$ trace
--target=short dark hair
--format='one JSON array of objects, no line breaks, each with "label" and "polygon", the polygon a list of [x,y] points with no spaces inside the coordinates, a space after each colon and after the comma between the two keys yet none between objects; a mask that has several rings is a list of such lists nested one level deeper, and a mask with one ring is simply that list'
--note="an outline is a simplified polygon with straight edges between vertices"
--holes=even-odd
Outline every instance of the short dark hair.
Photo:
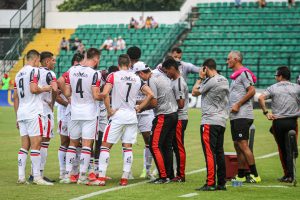
[{"label": "short dark hair", "polygon": [[74,65],[75,61],[77,62],[81,62],[84,58],[84,55],[82,53],[78,52],[76,52],[73,56],[71,61],[71,65]]},{"label": "short dark hair", "polygon": [[113,65],[109,67],[108,70],[108,74],[112,73],[113,72],[119,71],[119,70],[118,66]]},{"label": "short dark hair", "polygon": [[276,74],[277,76],[281,76],[286,80],[290,80],[291,74],[290,69],[286,66],[282,66],[277,68],[277,72]]},{"label": "short dark hair", "polygon": [[53,53],[52,53],[48,51],[43,51],[42,53],[41,51],[40,58],[40,62],[42,62],[47,58],[52,58],[53,57]]},{"label": "short dark hair", "polygon": [[167,69],[171,69],[169,68],[174,67],[177,71],[178,69],[178,63],[172,58],[170,58],[166,60],[162,63],[162,67]]},{"label": "short dark hair", "polygon": [[130,59],[128,55],[126,54],[121,54],[118,59],[118,65],[121,66],[125,66],[123,65],[128,66],[130,65]]},{"label": "short dark hair", "polygon": [[178,53],[182,53],[182,49],[178,47],[174,47],[171,51],[171,53],[175,52]]},{"label": "short dark hair", "polygon": [[99,52],[101,51],[96,48],[89,48],[87,51],[87,59],[92,59],[97,56],[100,57],[101,53]]},{"label": "short dark hair", "polygon": [[216,70],[216,63],[214,59],[210,58],[207,59],[203,62],[202,66],[205,66],[212,70]]},{"label": "short dark hair", "polygon": [[33,58],[41,56],[40,55],[40,54],[37,50],[33,49],[31,50],[29,50],[26,55],[26,59],[29,60],[33,59]]},{"label": "short dark hair", "polygon": [[131,60],[139,60],[141,56],[141,49],[139,47],[135,46],[128,48],[127,53],[127,54]]}]

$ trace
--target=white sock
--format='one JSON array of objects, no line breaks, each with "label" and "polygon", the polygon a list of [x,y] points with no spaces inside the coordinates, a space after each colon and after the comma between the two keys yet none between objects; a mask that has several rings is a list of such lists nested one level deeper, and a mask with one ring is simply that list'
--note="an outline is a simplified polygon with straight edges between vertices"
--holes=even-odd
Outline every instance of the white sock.
[{"label": "white sock", "polygon": [[41,176],[43,177],[43,174],[47,158],[48,153],[48,149],[50,142],[42,142],[41,145],[40,153],[41,157],[41,164],[40,168],[41,172]]},{"label": "white sock", "polygon": [[66,168],[66,153],[68,148],[63,146],[60,146],[59,150],[58,151],[58,155],[60,170],[60,174],[61,176],[65,174]]},{"label": "white sock", "polygon": [[35,179],[40,177],[40,172],[41,158],[40,151],[38,150],[31,150],[30,157],[31,157],[32,167],[32,174],[34,178]]},{"label": "white sock", "polygon": [[109,162],[110,154],[110,149],[106,147],[101,146],[100,150],[99,163],[99,177],[106,177],[106,173]]},{"label": "white sock", "polygon": [[76,147],[72,146],[69,146],[66,154],[66,173],[68,177],[72,174],[69,173],[71,173],[75,159],[76,155]]},{"label": "white sock", "polygon": [[144,166],[146,170],[147,173],[150,173],[150,171],[152,164],[152,160],[153,158],[149,148],[149,145],[146,145],[144,151]]},{"label": "white sock", "polygon": [[83,146],[85,147],[82,147],[80,161],[80,177],[85,176],[86,176],[87,171],[89,166],[91,155],[91,148],[87,147]]},{"label": "white sock", "polygon": [[94,172],[94,157],[91,157],[89,163],[88,168],[88,172],[89,174]]},{"label": "white sock", "polygon": [[97,176],[99,173],[99,159],[95,159],[94,164],[94,172]]},{"label": "white sock", "polygon": [[124,148],[123,146],[123,173],[122,178],[124,178],[128,179],[129,172],[131,171],[131,167],[133,162],[133,157],[132,148]]},{"label": "white sock", "polygon": [[80,160],[81,152],[81,147],[77,147],[76,150],[76,154],[75,161],[74,161],[72,170],[71,174],[74,175],[78,175],[79,173]]},{"label": "white sock", "polygon": [[20,148],[18,155],[18,169],[19,179],[25,179],[26,177],[25,173],[26,165],[26,161],[28,153],[28,151],[22,148]]}]

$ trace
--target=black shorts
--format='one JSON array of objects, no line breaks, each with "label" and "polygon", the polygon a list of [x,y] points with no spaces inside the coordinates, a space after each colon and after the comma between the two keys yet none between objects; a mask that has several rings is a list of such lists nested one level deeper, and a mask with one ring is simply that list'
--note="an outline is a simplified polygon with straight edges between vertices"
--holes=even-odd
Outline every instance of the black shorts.
[{"label": "black shorts", "polygon": [[239,119],[235,119],[230,121],[231,127],[231,131],[232,139],[233,141],[244,140],[248,140],[249,138],[249,131],[251,124],[252,126],[253,120],[254,119],[241,118]]}]

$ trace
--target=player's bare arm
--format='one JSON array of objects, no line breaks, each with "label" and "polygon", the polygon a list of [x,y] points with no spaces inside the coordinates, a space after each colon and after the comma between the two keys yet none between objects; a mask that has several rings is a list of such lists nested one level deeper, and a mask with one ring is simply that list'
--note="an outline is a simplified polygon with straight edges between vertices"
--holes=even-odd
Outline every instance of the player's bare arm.
[{"label": "player's bare arm", "polygon": [[31,93],[35,94],[39,94],[45,92],[50,92],[51,90],[51,85],[43,86],[44,87],[39,87],[37,83],[30,83],[30,89]]},{"label": "player's bare arm", "polygon": [[[146,98],[142,101],[141,102],[136,108],[137,112],[141,112],[143,110],[150,109],[154,107],[151,107],[151,103],[150,103],[154,96],[154,95],[150,87],[146,85],[144,85],[141,89],[142,93],[146,95]],[[157,100],[156,103],[157,105]]]},{"label": "player's bare arm", "polygon": [[264,114],[267,118],[269,120],[273,120],[277,118],[273,115],[274,114],[268,112],[267,107],[266,109],[265,101],[267,98],[267,96],[263,94],[261,94],[258,99],[258,101],[260,105],[260,106],[262,109]]},{"label": "player's bare arm", "polygon": [[56,102],[66,107],[68,105],[68,101],[65,101],[60,95],[62,92],[59,90],[58,94],[56,98]]},{"label": "player's bare arm", "polygon": [[107,110],[108,116],[109,117],[113,115],[116,111],[117,110],[113,110],[111,107],[110,103],[110,99],[109,94],[112,88],[112,85],[108,83],[104,86],[103,92],[100,94],[102,95],[104,99],[104,103]]}]

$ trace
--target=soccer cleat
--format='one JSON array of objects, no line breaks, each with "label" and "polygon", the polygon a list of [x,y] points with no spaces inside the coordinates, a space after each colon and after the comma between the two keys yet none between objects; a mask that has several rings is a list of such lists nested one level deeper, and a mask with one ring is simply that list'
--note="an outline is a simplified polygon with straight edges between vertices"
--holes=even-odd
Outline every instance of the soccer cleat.
[{"label": "soccer cleat", "polygon": [[238,175],[237,175],[232,179],[230,180],[233,181],[237,181],[242,182],[246,182],[246,177],[238,177]]},{"label": "soccer cleat", "polygon": [[205,185],[201,186],[203,187],[197,188],[194,190],[201,191],[215,191],[216,189],[216,187],[214,186],[208,186],[206,183]]},{"label": "soccer cleat", "polygon": [[124,186],[128,185],[128,179],[124,178],[121,178],[119,184],[119,185]]},{"label": "soccer cleat", "polygon": [[106,184],[106,178],[104,177],[100,177],[94,181],[91,181],[87,183],[87,185],[92,186],[105,186]]},{"label": "soccer cleat", "polygon": [[278,179],[279,182],[289,183],[292,183],[293,182],[293,178],[292,177],[284,176]]},{"label": "soccer cleat", "polygon": [[144,168],[140,176],[140,178],[146,178],[147,174],[146,169]]},{"label": "soccer cleat", "polygon": [[216,190],[222,190],[226,191],[227,190],[226,185],[217,185]]},{"label": "soccer cleat", "polygon": [[78,176],[74,175],[71,175],[70,178],[71,183],[77,183],[78,179]]},{"label": "soccer cleat", "polygon": [[43,179],[48,182],[54,183],[55,181],[56,180],[52,180],[44,176]]},{"label": "soccer cleat", "polygon": [[156,179],[152,174],[148,173],[147,173],[145,178],[150,180],[151,181],[155,180]]},{"label": "soccer cleat", "polygon": [[[61,180],[58,182],[64,184],[68,184],[75,183],[71,181],[71,178],[65,178]],[[77,182],[76,180],[75,184]]]},{"label": "soccer cleat", "polygon": [[29,182],[33,182],[34,177],[31,175],[30,175],[28,179]]},{"label": "soccer cleat", "polygon": [[130,170],[128,178],[129,180],[133,180],[134,178],[132,172]]},{"label": "soccer cleat", "polygon": [[172,181],[168,178],[159,178],[153,181],[154,184],[166,184]]},{"label": "soccer cleat", "polygon": [[17,184],[21,184],[28,185],[30,183],[28,182],[27,182],[25,178],[23,179],[18,179]]},{"label": "soccer cleat", "polygon": [[77,184],[82,185],[87,185],[89,181],[88,180],[86,177],[82,177],[77,180]]},{"label": "soccer cleat", "polygon": [[171,178],[171,182],[185,182],[185,177],[182,177],[178,176],[172,179]]},{"label": "soccer cleat", "polygon": [[97,179],[96,174],[95,176],[95,172],[94,174],[93,172],[89,174],[88,177],[89,181],[93,181]]},{"label": "soccer cleat", "polygon": [[33,180],[33,184],[40,185],[51,186],[55,185],[53,183],[45,181],[43,178],[38,178]]},{"label": "soccer cleat", "polygon": [[59,178],[61,180],[65,178],[65,175],[60,175]]},{"label": "soccer cleat", "polygon": [[108,176],[106,176],[105,179],[108,180],[112,180],[112,178]]},{"label": "soccer cleat", "polygon": [[250,177],[248,181],[247,179],[247,183],[260,183],[261,181],[261,180],[260,176],[255,177],[253,174],[250,174]]}]

